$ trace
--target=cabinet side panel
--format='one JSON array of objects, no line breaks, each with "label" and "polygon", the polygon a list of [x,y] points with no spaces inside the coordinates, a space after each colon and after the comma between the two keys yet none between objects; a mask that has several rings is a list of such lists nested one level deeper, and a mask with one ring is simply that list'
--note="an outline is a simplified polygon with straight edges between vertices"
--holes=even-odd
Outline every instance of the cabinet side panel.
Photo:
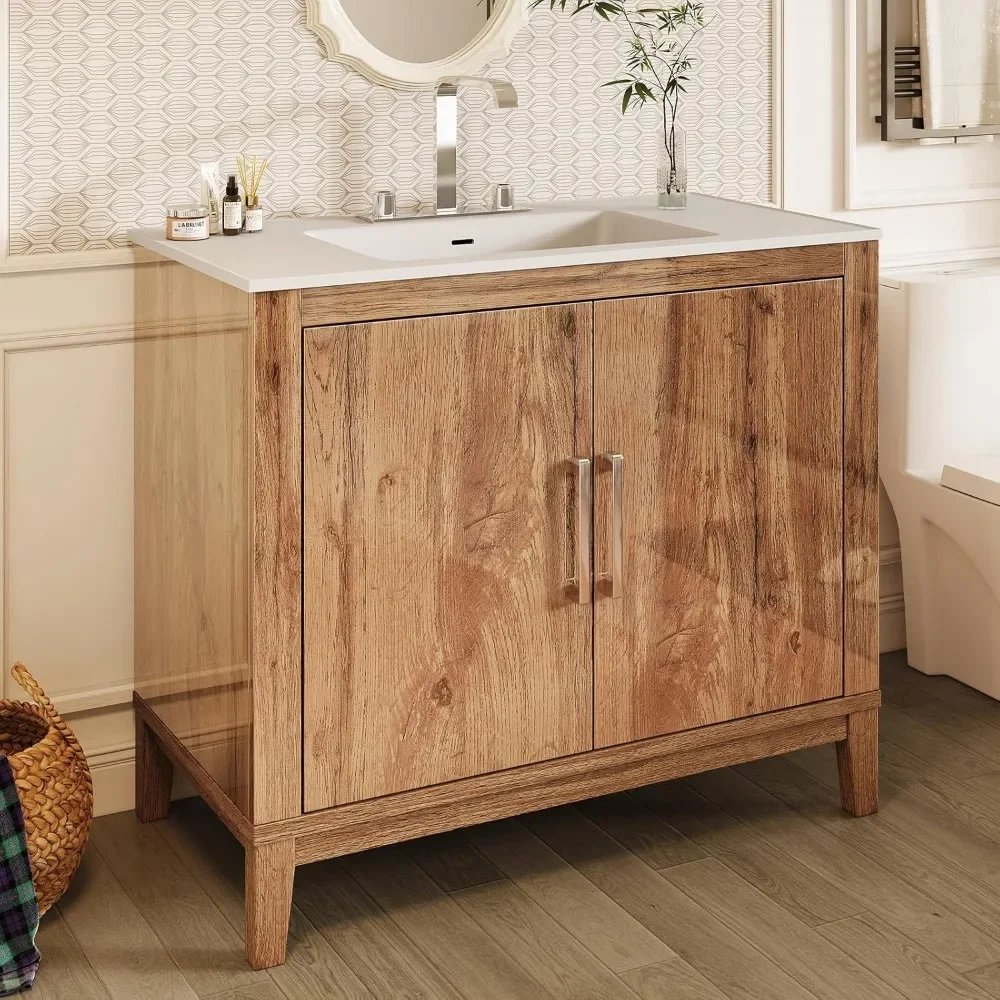
[{"label": "cabinet side panel", "polygon": [[301,743],[302,687],[302,341],[298,291],[256,294],[253,305],[252,411],[253,415],[252,574],[253,770],[253,822],[260,824],[300,815],[302,808]]},{"label": "cabinet side panel", "polygon": [[845,694],[853,694],[879,689],[879,547],[878,398],[878,298],[879,248],[876,242],[846,245],[845,310]]},{"label": "cabinet side panel", "polygon": [[179,265],[164,262],[136,268],[135,428],[135,689],[202,765],[223,792],[248,816],[250,808],[250,770],[249,575],[248,446],[249,296]]}]

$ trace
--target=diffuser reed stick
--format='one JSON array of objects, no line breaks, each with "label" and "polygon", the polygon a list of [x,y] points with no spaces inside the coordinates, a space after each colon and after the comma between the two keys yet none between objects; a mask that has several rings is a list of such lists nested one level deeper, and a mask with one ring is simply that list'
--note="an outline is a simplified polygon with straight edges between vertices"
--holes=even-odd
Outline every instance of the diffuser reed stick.
[{"label": "diffuser reed stick", "polygon": [[259,188],[265,174],[271,158],[266,156],[258,165],[258,158],[255,154],[252,159],[240,153],[237,157],[237,165],[247,202],[258,198]]}]

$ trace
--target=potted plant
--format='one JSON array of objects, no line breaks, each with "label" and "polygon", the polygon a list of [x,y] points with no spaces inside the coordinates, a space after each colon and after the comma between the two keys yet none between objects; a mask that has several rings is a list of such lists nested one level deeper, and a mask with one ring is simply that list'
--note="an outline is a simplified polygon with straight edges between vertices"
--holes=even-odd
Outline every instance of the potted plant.
[{"label": "potted plant", "polygon": [[632,105],[657,104],[662,114],[662,133],[658,141],[657,175],[658,205],[663,208],[684,208],[687,203],[687,161],[686,136],[678,122],[681,99],[696,59],[691,51],[692,44],[708,24],[704,3],[688,1],[670,4],[652,4],[647,0],[530,0],[529,9],[546,6],[551,10],[568,11],[572,17],[588,11],[610,22],[622,22],[628,31],[630,47],[623,74],[602,86],[621,88],[621,108],[624,115]]}]

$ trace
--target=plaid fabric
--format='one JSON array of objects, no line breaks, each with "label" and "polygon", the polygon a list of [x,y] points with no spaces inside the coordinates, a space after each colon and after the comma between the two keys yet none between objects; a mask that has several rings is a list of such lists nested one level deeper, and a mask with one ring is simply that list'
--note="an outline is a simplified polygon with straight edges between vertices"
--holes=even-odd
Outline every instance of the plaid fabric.
[{"label": "plaid fabric", "polygon": [[0,755],[0,997],[6,997],[30,988],[34,980],[41,956],[35,945],[39,914],[29,860],[22,809],[10,763],[5,756]]}]

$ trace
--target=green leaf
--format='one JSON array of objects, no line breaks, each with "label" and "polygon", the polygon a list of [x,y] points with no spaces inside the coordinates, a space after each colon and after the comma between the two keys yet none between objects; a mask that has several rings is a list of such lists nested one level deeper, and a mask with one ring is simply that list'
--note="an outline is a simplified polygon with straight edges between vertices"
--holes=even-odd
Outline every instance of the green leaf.
[{"label": "green leaf", "polygon": [[529,0],[529,9],[547,5],[550,10],[563,12],[572,17],[588,11],[607,22],[624,19],[629,48],[624,64],[625,74],[602,84],[601,87],[624,87],[621,97],[621,110],[624,115],[633,103],[661,102],[670,109],[672,118],[676,119],[682,94],[687,94],[688,74],[698,61],[689,52],[689,47],[710,21],[705,14],[706,3],[695,0],[657,4],[648,0]]}]

